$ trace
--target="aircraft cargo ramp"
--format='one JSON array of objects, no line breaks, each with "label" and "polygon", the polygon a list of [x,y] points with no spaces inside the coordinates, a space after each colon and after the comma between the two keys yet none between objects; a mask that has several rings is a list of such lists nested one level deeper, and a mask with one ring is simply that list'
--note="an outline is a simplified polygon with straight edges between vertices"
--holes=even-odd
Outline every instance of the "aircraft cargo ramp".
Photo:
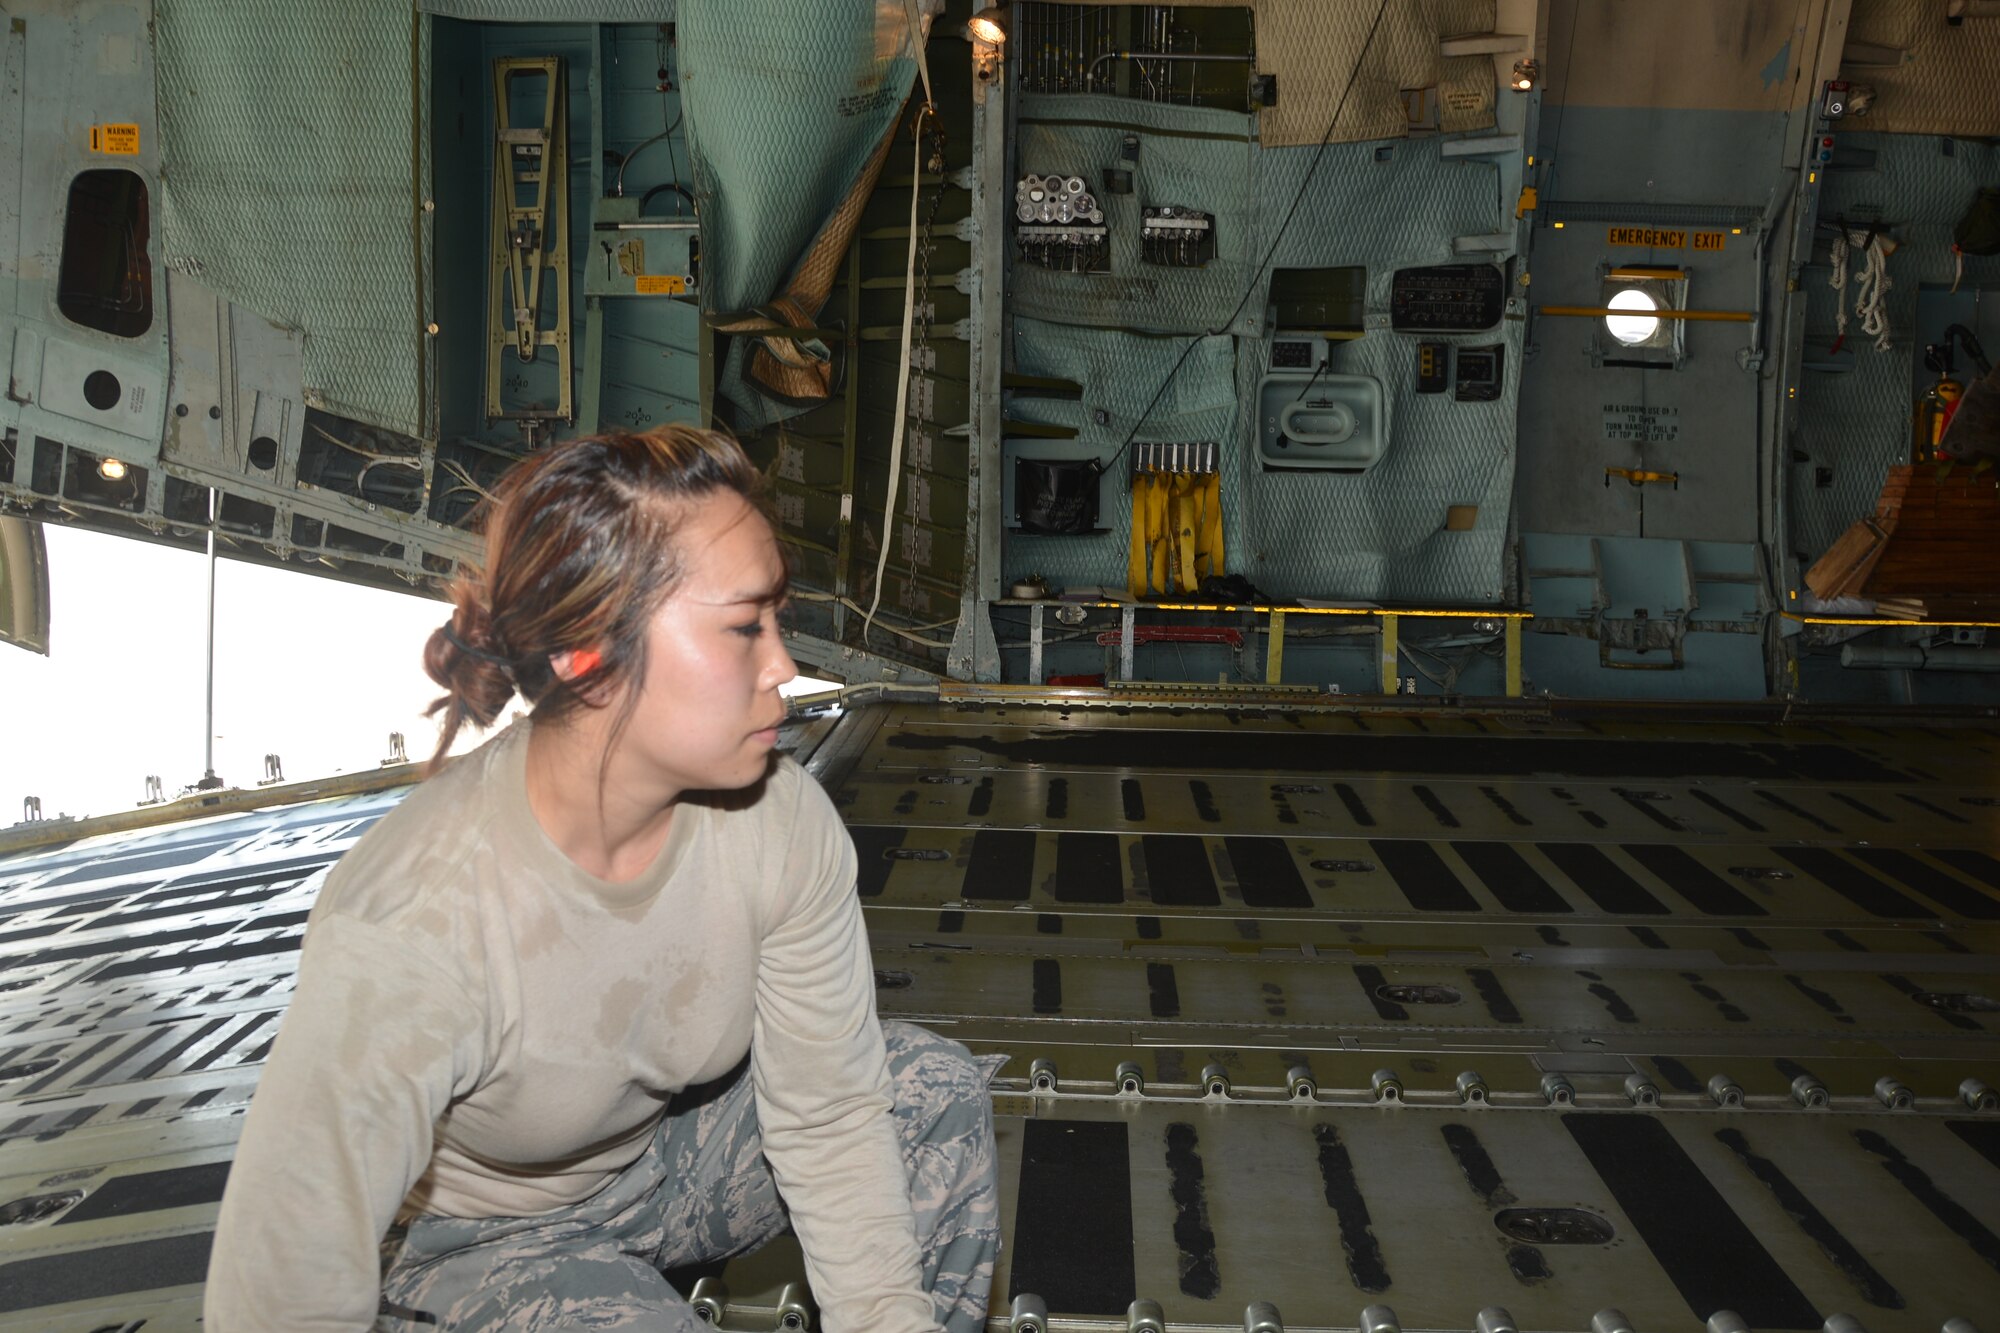
[{"label": "aircraft cargo ramp", "polygon": [[[1283,693],[947,690],[942,699],[809,710],[787,743],[835,798],[856,843],[882,1009],[1010,1058],[995,1084],[1006,1238],[991,1327],[1353,1329],[1558,1331],[1856,1328],[1881,1333],[2000,1327],[2000,732],[1991,721],[1617,719],[1538,706],[1447,714]],[[0,867],[0,1329],[181,1333],[198,1327],[200,1284],[233,1142],[288,996],[305,918],[327,866],[401,795],[386,788],[56,843],[62,828],[16,830]],[[725,1329],[781,1328],[799,1260],[784,1244],[718,1274],[684,1275]]]}]

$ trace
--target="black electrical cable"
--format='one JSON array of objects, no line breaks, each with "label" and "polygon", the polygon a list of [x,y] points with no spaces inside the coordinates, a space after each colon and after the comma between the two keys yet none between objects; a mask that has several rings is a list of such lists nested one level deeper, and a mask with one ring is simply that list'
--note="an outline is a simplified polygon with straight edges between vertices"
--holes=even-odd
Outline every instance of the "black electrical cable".
[{"label": "black electrical cable", "polygon": [[[690,208],[694,207],[695,201],[691,191],[676,181],[671,181],[651,187],[641,198],[639,213],[643,217],[652,199],[664,192],[673,191],[686,200]],[[681,212],[677,202],[675,216],[680,216]]]},{"label": "black electrical cable", "polygon": [[1149,403],[1136,420],[1121,447],[1109,460],[1092,466],[1101,475],[1109,472],[1128,449],[1168,386],[1174,382],[1187,358],[1202,339],[1227,333],[1257,288],[1322,160],[1390,1],[1382,0],[1313,159],[1274,237],[1237,304],[1220,328],[1208,330],[1190,339],[1173,368],[1162,381]]},{"label": "black electrical cable", "polygon": [[1311,389],[1319,377],[1328,367],[1331,361],[1330,348],[1328,358],[1323,360],[1294,400],[1295,403],[1302,400]]}]

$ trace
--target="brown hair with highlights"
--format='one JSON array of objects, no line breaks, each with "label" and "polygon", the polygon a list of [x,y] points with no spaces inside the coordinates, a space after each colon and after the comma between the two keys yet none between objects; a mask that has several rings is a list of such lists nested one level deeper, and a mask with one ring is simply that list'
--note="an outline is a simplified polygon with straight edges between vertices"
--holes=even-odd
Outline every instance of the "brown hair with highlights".
[{"label": "brown hair with highlights", "polygon": [[[685,572],[676,532],[690,502],[722,491],[738,494],[768,519],[760,476],[732,437],[717,431],[670,425],[640,433],[613,432],[554,444],[514,465],[501,479],[485,509],[485,556],[482,569],[464,569],[450,591],[455,614],[429,638],[424,655],[425,672],[447,692],[426,713],[443,715],[431,769],[435,771],[464,723],[489,727],[518,690],[540,720],[553,720],[621,694],[625,697],[615,736],[636,703],[636,691],[622,688],[645,675],[647,623]],[[601,656],[595,666],[568,682],[550,665],[553,655],[592,649]]]}]

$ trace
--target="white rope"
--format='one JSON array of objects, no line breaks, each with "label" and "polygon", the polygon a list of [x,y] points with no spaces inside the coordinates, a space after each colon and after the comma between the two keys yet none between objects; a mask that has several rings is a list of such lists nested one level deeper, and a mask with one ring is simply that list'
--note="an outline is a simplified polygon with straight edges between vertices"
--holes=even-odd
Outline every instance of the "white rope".
[{"label": "white rope", "polygon": [[921,0],[905,0],[911,38],[926,103],[916,116],[914,138],[916,143],[911,186],[910,236],[905,275],[905,302],[902,320],[898,382],[883,529],[871,602],[864,618],[862,639],[865,646],[879,605],[891,545],[907,421],[906,417],[912,350],[914,309],[919,296],[915,286],[919,239],[917,222],[924,154],[922,134],[923,117],[934,113],[935,106],[926,56],[928,17],[920,15]]},{"label": "white rope", "polygon": [[883,531],[870,606],[865,617],[862,635],[864,646],[879,604],[891,545],[906,429],[914,312],[918,295],[915,285],[919,239],[918,228],[918,203],[924,154],[921,124],[926,111],[919,111],[917,120],[916,144],[912,175],[909,243],[905,279],[906,296],[902,320],[897,394],[893,417],[892,438]]},{"label": "white rope", "polygon": [[1837,292],[1837,335],[1844,339],[1849,321],[1845,288],[1850,284],[1850,254],[1852,250],[1864,249],[1861,270],[1852,274],[1851,281],[1854,290],[1854,314],[1859,320],[1863,333],[1872,338],[1875,350],[1885,352],[1892,348],[1885,298],[1892,285],[1886,271],[1886,261],[1891,247],[1880,234],[1854,233],[1843,227],[1836,235],[1831,254],[1833,272],[1829,283]]},{"label": "white rope", "polygon": [[1891,350],[1885,295],[1891,285],[1886,272],[1887,249],[1881,236],[1877,235],[1868,243],[1866,266],[1854,280],[1856,291],[1856,310],[1863,332],[1874,339],[1875,348],[1879,353]]},{"label": "white rope", "polygon": [[926,107],[936,107],[928,70],[926,49],[927,43],[928,24],[920,14],[920,0],[905,0],[905,7],[909,22],[914,52],[923,89]]}]

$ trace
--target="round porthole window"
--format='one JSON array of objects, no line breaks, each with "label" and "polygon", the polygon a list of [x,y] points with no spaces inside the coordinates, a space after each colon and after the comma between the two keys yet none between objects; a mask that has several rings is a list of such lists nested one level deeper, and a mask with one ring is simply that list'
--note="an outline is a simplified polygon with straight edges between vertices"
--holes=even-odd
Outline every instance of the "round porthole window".
[{"label": "round porthole window", "polygon": [[84,397],[89,406],[99,411],[109,411],[116,407],[122,395],[122,386],[116,375],[106,369],[93,370],[86,378],[83,387]]},{"label": "round porthole window", "polygon": [[[1649,313],[1619,313],[1606,316],[1604,321],[1611,336],[1622,345],[1633,346],[1646,342],[1654,337],[1662,321]],[[1634,287],[1622,290],[1613,295],[1607,304],[1610,309],[1621,312],[1650,312],[1658,309],[1658,303],[1650,294],[1639,288]]]}]

